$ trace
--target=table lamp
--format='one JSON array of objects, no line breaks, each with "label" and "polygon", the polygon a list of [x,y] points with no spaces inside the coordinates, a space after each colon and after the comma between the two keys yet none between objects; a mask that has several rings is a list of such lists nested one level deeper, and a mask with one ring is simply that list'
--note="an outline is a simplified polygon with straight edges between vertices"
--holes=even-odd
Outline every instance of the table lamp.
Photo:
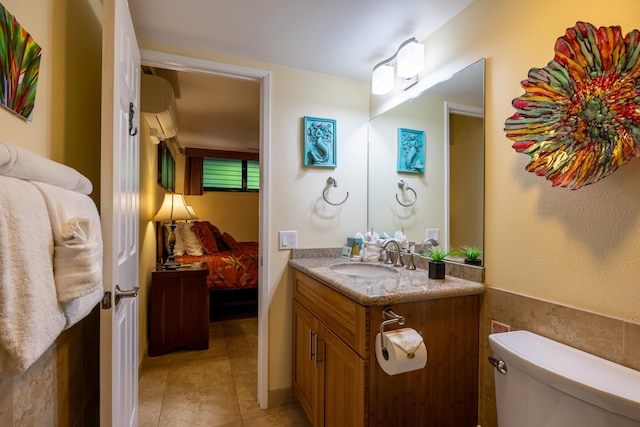
[{"label": "table lamp", "polygon": [[153,218],[153,221],[165,222],[170,221],[170,230],[168,238],[169,250],[167,259],[163,264],[163,269],[175,269],[179,268],[179,263],[175,260],[174,253],[174,248],[176,240],[175,234],[176,220],[189,220],[196,219],[193,209],[189,210],[182,194],[178,193],[165,193],[165,197],[160,208]]}]

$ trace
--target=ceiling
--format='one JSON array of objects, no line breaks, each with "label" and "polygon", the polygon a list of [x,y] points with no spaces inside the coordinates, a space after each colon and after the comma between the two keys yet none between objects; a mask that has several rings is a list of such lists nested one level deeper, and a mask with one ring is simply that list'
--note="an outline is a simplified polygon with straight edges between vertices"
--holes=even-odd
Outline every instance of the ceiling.
[{"label": "ceiling", "polygon": [[259,150],[260,88],[259,82],[212,75],[155,68],[153,72],[169,81],[173,87],[178,117],[178,139],[180,147],[189,147],[236,151],[255,151]]},{"label": "ceiling", "polygon": [[[130,7],[136,34],[140,44],[170,46],[180,50],[190,50],[306,70],[369,82],[373,65],[394,54],[399,44],[410,37],[424,40],[474,0],[325,0],[321,2],[306,0],[187,0],[180,2],[173,0],[130,0]],[[227,149],[257,149],[259,126],[259,88],[257,83],[189,73],[157,70],[174,85],[179,121],[178,137],[182,146]],[[214,129],[217,137],[210,137]]]}]

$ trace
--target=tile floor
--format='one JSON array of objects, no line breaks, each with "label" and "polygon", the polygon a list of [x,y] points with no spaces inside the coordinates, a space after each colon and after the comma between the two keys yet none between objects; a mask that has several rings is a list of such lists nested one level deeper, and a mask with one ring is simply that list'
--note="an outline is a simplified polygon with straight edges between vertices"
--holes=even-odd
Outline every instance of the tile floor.
[{"label": "tile floor", "polygon": [[209,349],[198,351],[177,351],[162,356],[145,358],[141,366],[139,385],[139,427],[164,427],[197,426],[216,427],[311,426],[295,398],[289,399],[280,406],[264,410],[260,409],[257,403],[257,317],[217,321],[210,323]]}]

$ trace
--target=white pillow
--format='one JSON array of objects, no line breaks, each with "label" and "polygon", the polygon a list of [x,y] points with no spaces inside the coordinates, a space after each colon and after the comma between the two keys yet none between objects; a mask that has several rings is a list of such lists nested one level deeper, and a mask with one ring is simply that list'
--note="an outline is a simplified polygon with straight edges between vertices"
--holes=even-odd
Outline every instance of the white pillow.
[{"label": "white pillow", "polygon": [[183,233],[182,229],[184,225],[184,223],[178,223],[175,230],[174,235],[175,233],[176,241],[174,247],[174,255],[184,255],[186,251],[185,246],[185,244],[183,238]]},{"label": "white pillow", "polygon": [[182,239],[184,243],[185,250],[187,254],[195,256],[201,256],[204,254],[204,250],[200,241],[196,233],[192,229],[193,223],[185,223],[181,229]]}]

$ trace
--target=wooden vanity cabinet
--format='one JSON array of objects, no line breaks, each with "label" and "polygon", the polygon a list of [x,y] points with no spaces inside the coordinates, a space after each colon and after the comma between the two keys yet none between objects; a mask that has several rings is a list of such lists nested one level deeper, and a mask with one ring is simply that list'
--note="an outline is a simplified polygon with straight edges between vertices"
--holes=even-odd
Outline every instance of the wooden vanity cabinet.
[{"label": "wooden vanity cabinet", "polygon": [[[386,374],[376,361],[375,348],[371,348],[370,361],[369,426],[380,426],[466,427],[475,427],[478,423],[479,330],[479,295],[472,295],[392,304],[395,313],[405,316],[405,325],[390,327],[386,329],[410,327],[422,333],[427,350],[427,366],[420,370],[392,376]],[[372,324],[369,338],[374,344],[384,306],[372,306],[370,312]]]},{"label": "wooden vanity cabinet", "polygon": [[345,342],[344,338],[351,343],[366,341],[366,331],[362,328],[356,333],[355,325],[365,321],[365,309],[354,302],[305,275],[296,274],[293,308],[293,389],[304,410],[314,426],[364,426],[366,417],[365,406],[366,383],[368,372],[368,361]]},{"label": "wooden vanity cabinet", "polygon": [[377,362],[374,345],[385,305],[365,307],[299,271],[294,269],[293,331],[293,390],[314,426],[396,426],[451,427],[476,426],[478,418],[479,295],[463,296],[392,304],[393,310],[406,318],[405,326],[391,325],[386,330],[403,327],[412,327],[423,334],[428,354],[427,366],[422,370],[390,376],[383,371]]}]

